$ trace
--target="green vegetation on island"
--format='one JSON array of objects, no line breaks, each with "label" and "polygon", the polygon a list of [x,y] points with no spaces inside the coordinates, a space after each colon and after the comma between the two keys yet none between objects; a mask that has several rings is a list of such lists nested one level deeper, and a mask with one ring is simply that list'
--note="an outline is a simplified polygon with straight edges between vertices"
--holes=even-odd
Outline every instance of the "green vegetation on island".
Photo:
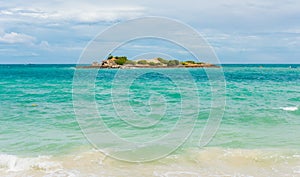
[{"label": "green vegetation on island", "polygon": [[219,67],[219,66],[207,63],[202,62],[198,62],[191,60],[182,61],[176,60],[168,60],[160,57],[146,60],[146,59],[133,60],[129,60],[126,56],[114,56],[110,54],[107,58],[107,59],[102,61],[101,63],[95,62],[90,66],[83,67],[86,68],[174,68],[205,67]]}]

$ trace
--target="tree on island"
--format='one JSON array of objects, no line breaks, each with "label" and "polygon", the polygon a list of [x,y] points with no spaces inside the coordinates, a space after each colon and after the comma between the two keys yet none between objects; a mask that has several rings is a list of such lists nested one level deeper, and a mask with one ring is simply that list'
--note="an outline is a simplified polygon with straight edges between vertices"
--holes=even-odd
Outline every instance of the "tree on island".
[{"label": "tree on island", "polygon": [[109,54],[108,58],[106,59],[112,59],[113,57],[113,55]]},{"label": "tree on island", "polygon": [[116,56],[115,59],[116,57],[115,63],[119,65],[124,65],[128,60],[126,56],[122,56],[120,57]]},{"label": "tree on island", "polygon": [[113,60],[115,64],[120,65],[124,65],[128,60],[126,56],[114,56],[110,54],[109,55],[107,58],[107,60]]},{"label": "tree on island", "polygon": [[168,64],[169,61],[159,57],[160,58],[156,58],[163,64]]},{"label": "tree on island", "polygon": [[177,60],[169,60],[167,64],[167,66],[176,66],[180,64],[181,63]]}]

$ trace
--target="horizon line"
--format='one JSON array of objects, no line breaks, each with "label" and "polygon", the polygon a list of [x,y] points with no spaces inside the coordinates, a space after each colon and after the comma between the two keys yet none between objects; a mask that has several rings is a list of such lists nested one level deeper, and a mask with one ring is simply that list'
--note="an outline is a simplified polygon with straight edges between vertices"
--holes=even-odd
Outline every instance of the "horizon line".
[{"label": "horizon line", "polygon": [[[81,64],[75,63],[0,63],[0,65],[90,65],[90,63]],[[270,64],[277,65],[289,65],[287,64],[296,65],[300,65],[300,63],[216,63],[218,64],[214,63],[210,63],[210,64],[221,65],[239,65],[237,64],[246,65],[272,65]]]}]

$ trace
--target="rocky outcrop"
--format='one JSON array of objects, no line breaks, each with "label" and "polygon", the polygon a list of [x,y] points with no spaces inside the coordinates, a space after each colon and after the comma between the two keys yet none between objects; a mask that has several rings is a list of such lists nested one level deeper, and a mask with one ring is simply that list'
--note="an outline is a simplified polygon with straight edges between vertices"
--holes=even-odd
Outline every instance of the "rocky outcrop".
[{"label": "rocky outcrop", "polygon": [[115,61],[117,59],[113,58],[111,59],[103,60],[101,64],[101,68],[120,68],[120,65],[116,64]]}]

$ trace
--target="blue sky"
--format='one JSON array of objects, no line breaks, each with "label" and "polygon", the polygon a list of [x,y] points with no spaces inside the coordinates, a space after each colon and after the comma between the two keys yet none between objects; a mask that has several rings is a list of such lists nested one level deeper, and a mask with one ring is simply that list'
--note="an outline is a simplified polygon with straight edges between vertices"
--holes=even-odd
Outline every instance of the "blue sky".
[{"label": "blue sky", "polygon": [[223,0],[213,0],[209,1],[199,0],[187,0],[183,1],[173,0],[133,0],[129,1],[119,0],[110,1],[98,0],[73,1],[67,0],[55,0],[49,1],[29,0],[25,1],[19,0],[4,1],[0,0],[0,63],[76,63],[85,46],[99,33],[114,24],[131,19],[148,16],[161,16],[179,20],[189,25],[198,31],[213,46],[219,59],[223,63],[300,63],[300,1],[294,0]]}]

